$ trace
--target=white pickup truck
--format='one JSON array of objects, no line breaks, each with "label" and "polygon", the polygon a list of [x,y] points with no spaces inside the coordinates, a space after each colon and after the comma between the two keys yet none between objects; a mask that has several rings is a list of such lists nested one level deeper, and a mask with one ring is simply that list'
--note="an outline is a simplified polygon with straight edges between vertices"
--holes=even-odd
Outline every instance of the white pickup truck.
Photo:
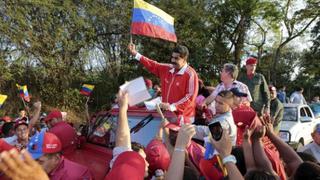
[{"label": "white pickup truck", "polygon": [[310,143],[312,141],[311,132],[312,132],[315,125],[320,122],[320,121],[315,118],[313,113],[311,109],[308,105],[292,104],[284,104],[284,114],[283,119],[281,123],[279,136],[282,139],[290,145],[295,149],[297,149],[301,147],[306,144]]}]

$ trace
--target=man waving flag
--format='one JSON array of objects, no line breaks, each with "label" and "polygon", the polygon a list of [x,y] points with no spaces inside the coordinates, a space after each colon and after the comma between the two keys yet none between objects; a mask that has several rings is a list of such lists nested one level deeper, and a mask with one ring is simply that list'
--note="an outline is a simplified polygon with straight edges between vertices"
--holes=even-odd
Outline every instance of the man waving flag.
[{"label": "man waving flag", "polygon": [[141,0],[134,0],[134,5],[132,21],[131,28],[131,34],[141,35],[165,40],[175,42],[177,42],[177,38],[175,34],[174,25],[174,18],[165,12],[158,8]]}]

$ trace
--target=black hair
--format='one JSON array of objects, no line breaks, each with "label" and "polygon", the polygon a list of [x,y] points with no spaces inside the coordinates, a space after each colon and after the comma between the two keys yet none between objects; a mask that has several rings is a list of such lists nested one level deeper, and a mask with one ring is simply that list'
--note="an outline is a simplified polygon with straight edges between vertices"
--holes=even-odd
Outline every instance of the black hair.
[{"label": "black hair", "polygon": [[143,145],[137,142],[131,142],[131,146],[133,151],[138,152],[140,149],[144,150],[145,149]]},{"label": "black hair", "polygon": [[294,175],[294,180],[305,180],[309,179],[316,180],[320,180],[320,166],[318,164],[311,162],[308,161],[301,163],[297,169]]},{"label": "black hair", "polygon": [[219,96],[229,99],[233,98],[234,96],[232,92],[228,90],[222,90],[224,91],[220,91],[218,94],[218,96]]},{"label": "black hair", "polygon": [[296,91],[301,91],[305,89],[301,87],[296,87]]},{"label": "black hair", "polygon": [[177,45],[173,50],[174,53],[179,53],[181,58],[183,58],[187,59],[189,55],[189,51],[187,47],[182,45]]},{"label": "black hair", "polygon": [[301,159],[305,162],[305,161],[309,161],[312,162],[317,163],[317,162],[316,158],[312,155],[308,153],[302,152],[297,152],[297,153]]},{"label": "black hair", "polygon": [[245,175],[247,170],[246,168],[245,159],[243,151],[243,148],[241,147],[235,147],[234,149],[233,147],[231,154],[235,156],[236,160],[237,160],[236,165],[238,169],[243,176]]},{"label": "black hair", "polygon": [[278,180],[279,178],[272,174],[263,170],[258,170],[258,169],[256,170],[252,170],[250,171],[244,176],[245,180]]},{"label": "black hair", "polygon": [[4,137],[8,137],[10,132],[10,130],[14,130],[14,124],[16,123],[12,122],[7,122],[3,124],[2,128],[2,132],[4,136]]}]

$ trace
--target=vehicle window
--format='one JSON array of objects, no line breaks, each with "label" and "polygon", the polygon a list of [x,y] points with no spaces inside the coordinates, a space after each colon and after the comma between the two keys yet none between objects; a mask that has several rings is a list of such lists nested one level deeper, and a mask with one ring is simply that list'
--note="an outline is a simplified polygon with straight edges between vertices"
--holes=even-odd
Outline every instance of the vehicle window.
[{"label": "vehicle window", "polygon": [[301,108],[300,111],[300,117],[306,117],[307,115],[304,108]]},{"label": "vehicle window", "polygon": [[283,121],[297,121],[297,114],[298,116],[297,112],[297,108],[293,107],[285,107],[284,110]]},{"label": "vehicle window", "polygon": [[307,116],[312,118],[312,114],[309,108],[307,107],[304,108],[307,114]]}]

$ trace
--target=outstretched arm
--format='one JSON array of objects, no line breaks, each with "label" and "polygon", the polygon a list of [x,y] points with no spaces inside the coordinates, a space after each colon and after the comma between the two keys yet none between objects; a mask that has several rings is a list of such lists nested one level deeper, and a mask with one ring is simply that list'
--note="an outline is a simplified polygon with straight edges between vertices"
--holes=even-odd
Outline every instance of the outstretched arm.
[{"label": "outstretched arm", "polygon": [[265,128],[264,126],[260,126],[256,128],[252,136],[253,144],[253,153],[254,157],[257,167],[273,174],[273,175],[277,175],[275,171],[273,170],[271,162],[270,162],[265,153],[263,147],[261,139],[265,134]]},{"label": "outstretched arm", "polygon": [[30,121],[29,126],[28,125],[29,131],[30,131],[34,125],[35,125],[38,120],[40,116],[41,108],[41,103],[39,100],[37,103],[36,101],[33,105],[34,109],[33,115]]},{"label": "outstretched arm", "polygon": [[[219,153],[219,155],[224,162],[225,158],[231,155],[232,148],[232,144],[230,138],[231,137],[227,134],[227,130],[224,129],[223,131],[222,138],[218,141],[215,140],[210,136],[211,141],[214,146]],[[223,164],[226,167],[228,174],[229,179],[232,180],[243,180],[243,177],[235,164],[235,163],[229,161]]]},{"label": "outstretched arm", "polygon": [[118,124],[116,132],[116,147],[128,147],[130,150],[131,148],[131,141],[130,132],[127,115],[128,105],[128,95],[126,92],[122,92],[121,89],[118,94],[119,106],[119,113]]},{"label": "outstretched arm", "polygon": [[249,129],[249,127],[247,126],[243,135],[243,142],[242,144],[243,150],[245,161],[247,172],[249,172],[251,170],[256,169],[255,161],[254,158],[252,148],[251,139],[250,141],[251,135],[253,130]]},{"label": "outstretched arm", "polygon": [[176,142],[175,149],[171,157],[172,158],[169,167],[168,171],[165,177],[166,180],[181,180],[183,179],[184,169],[185,160],[186,152],[185,154],[186,148],[187,146],[195,132],[194,126],[192,125],[182,125],[181,129],[179,131]]}]

